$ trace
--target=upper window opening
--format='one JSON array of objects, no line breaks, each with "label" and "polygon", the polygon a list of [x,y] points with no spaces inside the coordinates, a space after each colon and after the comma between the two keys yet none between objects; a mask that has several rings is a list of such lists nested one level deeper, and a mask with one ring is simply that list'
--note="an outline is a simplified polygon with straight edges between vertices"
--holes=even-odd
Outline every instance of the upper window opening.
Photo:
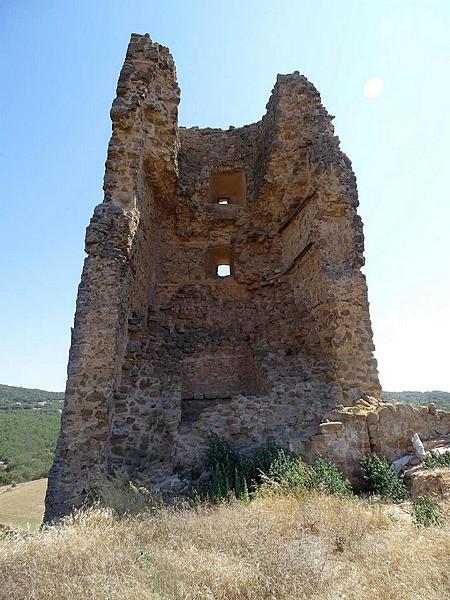
[{"label": "upper window opening", "polygon": [[212,173],[210,178],[209,193],[209,200],[211,203],[226,204],[246,204],[246,175],[244,171],[234,171],[232,172],[220,172]]},{"label": "upper window opening", "polygon": [[219,264],[217,267],[217,276],[220,277],[228,277],[231,275],[230,266],[229,264]]}]

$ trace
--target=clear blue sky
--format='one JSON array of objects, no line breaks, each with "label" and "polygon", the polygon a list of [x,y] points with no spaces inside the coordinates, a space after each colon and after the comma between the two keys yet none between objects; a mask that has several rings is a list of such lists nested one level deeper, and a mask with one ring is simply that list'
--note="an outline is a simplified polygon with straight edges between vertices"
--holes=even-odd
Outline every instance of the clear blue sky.
[{"label": "clear blue sky", "polygon": [[[110,134],[109,110],[131,32],[149,33],[153,39],[169,47],[175,57],[182,94],[180,124],[222,127],[253,122],[260,119],[277,74],[299,70],[317,86],[330,113],[336,115],[335,128],[357,174],[366,238],[367,277],[381,379],[385,389],[450,389],[450,244],[449,240],[450,116],[450,1],[438,0],[221,0],[90,0],[2,0],[0,7],[1,78],[0,119],[0,199],[0,383],[56,390],[64,389],[68,348],[77,288],[82,266],[84,231],[95,205],[102,200],[102,181],[107,144]],[[371,99],[363,95],[363,84],[374,76],[385,80],[382,95]]]}]

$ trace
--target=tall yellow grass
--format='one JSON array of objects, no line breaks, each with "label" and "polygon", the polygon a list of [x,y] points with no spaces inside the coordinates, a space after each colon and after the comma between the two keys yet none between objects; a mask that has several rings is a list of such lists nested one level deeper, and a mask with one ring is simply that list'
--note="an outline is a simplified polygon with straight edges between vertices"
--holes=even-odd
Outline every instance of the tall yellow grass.
[{"label": "tall yellow grass", "polygon": [[332,600],[448,600],[450,596],[450,531],[449,527],[424,529],[415,527],[410,519],[392,516],[386,508],[351,499],[310,495],[303,497],[261,498],[248,505],[237,503],[162,511],[153,516],[118,517],[109,509],[91,509],[41,532],[0,540],[0,599],[11,600],[173,600],[298,600],[309,599]]}]

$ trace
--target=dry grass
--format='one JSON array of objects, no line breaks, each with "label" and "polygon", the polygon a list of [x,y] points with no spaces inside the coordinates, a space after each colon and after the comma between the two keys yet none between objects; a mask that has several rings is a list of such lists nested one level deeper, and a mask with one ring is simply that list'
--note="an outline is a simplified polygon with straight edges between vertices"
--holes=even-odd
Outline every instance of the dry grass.
[{"label": "dry grass", "polygon": [[62,525],[16,539],[0,539],[0,598],[19,600],[143,600],[147,599],[220,600],[314,599],[335,600],[367,598],[371,600],[442,600],[450,598],[450,528],[418,529],[406,518],[394,519],[385,508],[360,501],[312,495],[302,498],[261,498],[248,505],[240,503],[193,509],[165,510],[152,517],[118,518],[109,510],[93,509],[68,520]]},{"label": "dry grass", "polygon": [[21,527],[34,529],[38,528],[42,520],[42,516],[44,511],[44,501],[47,484],[47,479],[41,479],[19,484],[16,486],[8,486],[0,487],[0,523],[4,523],[16,527]]}]

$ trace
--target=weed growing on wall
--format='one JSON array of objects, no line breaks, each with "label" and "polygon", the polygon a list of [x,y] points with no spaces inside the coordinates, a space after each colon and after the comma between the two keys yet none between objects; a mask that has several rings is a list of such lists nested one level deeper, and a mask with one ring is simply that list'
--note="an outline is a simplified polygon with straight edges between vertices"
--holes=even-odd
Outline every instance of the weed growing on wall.
[{"label": "weed growing on wall", "polygon": [[112,509],[118,515],[153,514],[160,511],[164,506],[162,497],[151,492],[147,481],[139,479],[132,481],[125,472],[117,471],[113,475],[103,476],[99,476],[94,479],[91,491],[85,502],[85,506],[98,505]]}]

